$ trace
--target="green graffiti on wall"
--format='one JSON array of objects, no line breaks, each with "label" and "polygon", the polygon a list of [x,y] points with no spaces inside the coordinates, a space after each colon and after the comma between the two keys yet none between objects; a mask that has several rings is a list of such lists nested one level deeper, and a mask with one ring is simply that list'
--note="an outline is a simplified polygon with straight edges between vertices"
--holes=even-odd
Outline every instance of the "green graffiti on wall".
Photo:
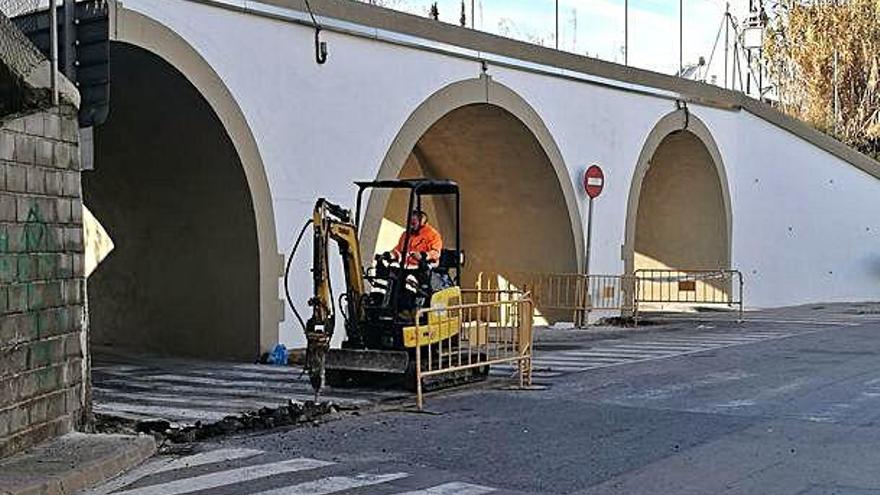
[{"label": "green graffiti on wall", "polygon": [[27,219],[25,225],[23,235],[23,241],[25,252],[34,252],[41,249],[41,243],[46,239],[46,226],[42,219],[38,206],[35,203],[30,206]]},{"label": "green graffiti on wall", "polygon": [[32,311],[45,306],[45,300],[36,280],[58,276],[58,256],[45,254],[52,246],[47,245],[51,242],[48,228],[37,201],[32,201],[25,221],[21,229],[8,227],[0,231],[0,279],[10,287],[10,308],[12,297],[18,298],[16,308],[30,313],[30,325],[36,331],[36,335],[41,335],[46,328],[54,322],[56,326],[64,322],[58,321],[62,316],[56,311],[46,312]]}]

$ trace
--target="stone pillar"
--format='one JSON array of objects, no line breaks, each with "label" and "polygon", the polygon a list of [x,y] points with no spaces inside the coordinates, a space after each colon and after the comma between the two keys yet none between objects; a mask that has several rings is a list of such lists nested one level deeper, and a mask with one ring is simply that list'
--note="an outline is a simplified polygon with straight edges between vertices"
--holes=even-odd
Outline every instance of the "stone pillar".
[{"label": "stone pillar", "polygon": [[88,365],[84,318],[85,290],[80,169],[76,109],[69,106],[0,118],[0,458],[51,437],[63,434],[81,425],[86,411]]}]

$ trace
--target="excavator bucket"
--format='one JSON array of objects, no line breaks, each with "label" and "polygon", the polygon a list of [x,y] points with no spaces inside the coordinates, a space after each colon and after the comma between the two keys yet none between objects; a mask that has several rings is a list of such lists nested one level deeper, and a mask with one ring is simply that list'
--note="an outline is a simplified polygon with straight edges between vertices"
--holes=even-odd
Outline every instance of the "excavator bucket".
[{"label": "excavator bucket", "polygon": [[372,373],[379,373],[402,374],[406,373],[410,360],[407,352],[403,351],[368,350],[338,349],[331,349],[327,354],[325,366],[326,370],[361,372]]},{"label": "excavator bucket", "polygon": [[415,383],[415,373],[409,354],[405,351],[331,349],[327,355],[325,366],[325,374],[326,384],[332,387],[403,388],[414,389]]}]

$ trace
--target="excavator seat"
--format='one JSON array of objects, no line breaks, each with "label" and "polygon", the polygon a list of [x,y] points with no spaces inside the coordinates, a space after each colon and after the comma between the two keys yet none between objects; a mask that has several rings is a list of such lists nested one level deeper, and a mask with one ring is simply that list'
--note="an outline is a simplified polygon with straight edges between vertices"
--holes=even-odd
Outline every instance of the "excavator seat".
[{"label": "excavator seat", "polygon": [[462,267],[464,264],[464,251],[460,251],[453,249],[442,249],[441,252],[438,265],[435,269],[435,271],[442,271],[447,274],[450,269],[456,268],[459,266],[457,261],[460,257]]},{"label": "excavator seat", "polygon": [[464,252],[451,249],[443,249],[437,266],[432,269],[430,276],[430,284],[433,291],[441,290],[455,285],[449,273],[450,269],[455,269],[458,267],[457,260],[460,255],[463,266]]}]

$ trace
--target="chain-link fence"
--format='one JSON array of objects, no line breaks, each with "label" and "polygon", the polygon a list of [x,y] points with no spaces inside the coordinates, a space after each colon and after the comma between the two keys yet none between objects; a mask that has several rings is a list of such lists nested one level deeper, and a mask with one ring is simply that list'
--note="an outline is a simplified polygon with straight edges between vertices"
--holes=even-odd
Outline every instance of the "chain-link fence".
[{"label": "chain-link fence", "polygon": [[[23,33],[21,29],[28,30],[28,26],[17,27],[10,19],[14,17],[19,17],[33,12],[39,9],[48,7],[48,2],[44,0],[0,0],[0,60],[14,75],[23,76],[27,74],[45,58]],[[35,15],[25,22],[36,23]],[[34,30],[36,25],[32,26]]]}]

